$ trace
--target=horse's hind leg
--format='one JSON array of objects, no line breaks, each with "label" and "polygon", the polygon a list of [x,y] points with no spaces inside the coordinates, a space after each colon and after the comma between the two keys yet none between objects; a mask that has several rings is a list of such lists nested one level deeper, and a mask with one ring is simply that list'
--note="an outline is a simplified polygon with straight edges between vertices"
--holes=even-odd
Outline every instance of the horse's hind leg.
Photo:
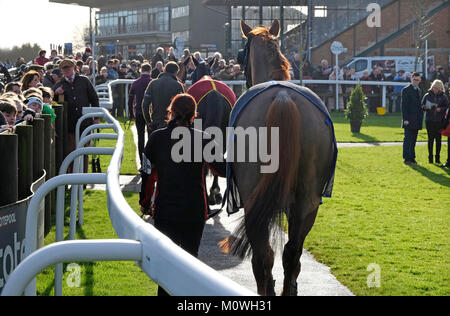
[{"label": "horse's hind leg", "polygon": [[297,296],[297,279],[300,273],[301,269],[300,257],[301,257],[303,249],[304,240],[314,224],[318,208],[317,206],[313,212],[308,213],[305,217],[300,216],[306,212],[306,207],[311,207],[310,202],[306,202],[297,205],[297,206],[292,205],[289,214],[289,240],[284,248],[283,257],[284,279],[282,296]]},{"label": "horse's hind leg", "polygon": [[254,248],[253,250],[252,265],[253,271],[257,285],[257,290],[259,295],[266,296],[275,296],[274,282],[272,273],[272,269],[274,264],[274,252],[269,244],[267,247],[265,247],[256,253]]},{"label": "horse's hind leg", "polygon": [[[272,269],[274,264],[274,252],[270,246],[268,229],[267,228],[265,232],[261,230],[257,236],[248,236],[253,255],[252,258],[252,266],[254,275],[257,285],[257,291],[259,295],[264,296],[275,296],[274,282],[272,273]],[[247,220],[246,223],[247,226]]]}]

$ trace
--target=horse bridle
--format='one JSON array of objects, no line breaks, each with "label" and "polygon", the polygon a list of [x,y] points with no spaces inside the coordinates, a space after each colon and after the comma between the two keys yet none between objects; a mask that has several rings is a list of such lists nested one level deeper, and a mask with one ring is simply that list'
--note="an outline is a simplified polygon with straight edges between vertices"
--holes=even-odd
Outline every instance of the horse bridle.
[{"label": "horse bridle", "polygon": [[241,62],[246,80],[247,89],[251,88],[253,84],[249,60],[250,51],[251,43],[251,37],[249,37],[247,41],[246,45],[242,53],[242,54],[243,55],[238,58],[241,59]]}]

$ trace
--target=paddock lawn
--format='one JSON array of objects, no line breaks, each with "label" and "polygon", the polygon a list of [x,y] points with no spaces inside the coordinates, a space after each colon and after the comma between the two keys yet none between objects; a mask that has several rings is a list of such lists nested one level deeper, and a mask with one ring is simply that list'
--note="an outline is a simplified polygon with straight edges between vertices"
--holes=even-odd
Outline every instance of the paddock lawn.
[{"label": "paddock lawn", "polygon": [[[385,116],[381,116],[371,113],[368,118],[363,121],[360,133],[351,133],[349,120],[345,118],[343,113],[333,112],[331,115],[334,123],[336,136],[338,142],[348,142],[352,143],[371,142],[403,142],[404,134],[403,130],[401,127],[402,117],[400,113],[385,114]],[[420,142],[428,140],[425,128],[419,133],[418,140]]]},{"label": "paddock lawn", "polygon": [[[316,223],[305,242],[305,247],[321,262],[329,266],[333,274],[356,295],[450,295],[449,271],[450,267],[449,209],[450,181],[449,171],[427,163],[427,147],[422,145],[417,147],[419,165],[410,167],[402,164],[402,147],[340,148],[333,198],[324,200],[325,204],[320,207]],[[133,262],[98,263],[81,263],[80,287],[69,286],[76,276],[64,265],[63,295],[156,295],[156,286]],[[370,142],[403,141],[403,132],[400,126],[401,117],[397,114],[383,117],[373,116],[366,121],[360,134],[352,134],[347,120],[340,114],[333,114],[338,142]],[[77,239],[113,239],[117,237],[109,220],[106,203],[106,193],[87,190],[85,197],[85,225],[77,230]],[[125,153],[121,174],[136,174],[135,157],[136,148],[133,143],[131,131],[127,128]],[[37,277],[38,295],[53,295],[53,268],[49,268]],[[379,287],[369,287],[366,282],[375,271],[367,269],[372,263],[380,267]],[[138,193],[123,193],[133,209],[138,210]],[[54,242],[54,228],[46,238],[46,244]],[[109,164],[109,157],[101,157],[103,168]],[[111,141],[102,141],[96,146],[112,146]],[[421,131],[419,141],[426,141],[426,132]],[[442,160],[446,159],[446,145],[442,149]],[[123,127],[127,120],[121,120]],[[66,216],[66,236],[68,223]]]},{"label": "paddock lawn", "polygon": [[[340,149],[333,198],[324,200],[325,204],[321,207],[315,224],[305,243],[305,248],[312,252],[317,260],[329,266],[333,274],[356,295],[450,295],[449,271],[450,267],[450,241],[449,234],[450,212],[449,204],[450,188],[449,170],[427,163],[427,146],[418,146],[417,150],[419,165],[410,167],[402,164],[402,147],[350,148]],[[373,263],[380,266],[380,287],[368,288],[367,281],[372,279],[374,270],[367,267]],[[446,153],[446,146],[442,151]]]}]

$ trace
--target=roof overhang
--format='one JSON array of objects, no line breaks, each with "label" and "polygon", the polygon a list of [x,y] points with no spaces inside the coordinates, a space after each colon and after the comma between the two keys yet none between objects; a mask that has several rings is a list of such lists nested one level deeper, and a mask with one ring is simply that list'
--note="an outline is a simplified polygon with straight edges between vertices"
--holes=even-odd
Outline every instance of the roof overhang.
[{"label": "roof overhang", "polygon": [[125,4],[123,3],[125,2],[129,7],[132,3],[137,5],[142,4],[146,4],[154,2],[160,2],[162,1],[142,0],[134,0],[130,1],[118,0],[49,0],[49,2],[63,4],[67,4],[83,6],[95,8],[107,8]]},{"label": "roof overhang", "polygon": [[261,5],[266,6],[279,6],[281,2],[281,4],[285,6],[306,6],[308,1],[306,0],[203,0],[203,5],[220,6],[243,6],[241,5],[250,6],[258,6],[261,2]]}]

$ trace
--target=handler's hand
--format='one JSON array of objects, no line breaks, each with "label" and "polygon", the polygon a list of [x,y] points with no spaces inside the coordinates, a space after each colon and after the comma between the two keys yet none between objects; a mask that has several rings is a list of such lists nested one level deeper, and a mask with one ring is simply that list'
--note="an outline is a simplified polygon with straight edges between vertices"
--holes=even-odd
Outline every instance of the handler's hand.
[{"label": "handler's hand", "polygon": [[406,126],[409,125],[409,121],[404,121],[404,125]]},{"label": "handler's hand", "polygon": [[64,89],[61,87],[59,87],[59,88],[55,90],[55,94],[58,95],[64,94]]}]

